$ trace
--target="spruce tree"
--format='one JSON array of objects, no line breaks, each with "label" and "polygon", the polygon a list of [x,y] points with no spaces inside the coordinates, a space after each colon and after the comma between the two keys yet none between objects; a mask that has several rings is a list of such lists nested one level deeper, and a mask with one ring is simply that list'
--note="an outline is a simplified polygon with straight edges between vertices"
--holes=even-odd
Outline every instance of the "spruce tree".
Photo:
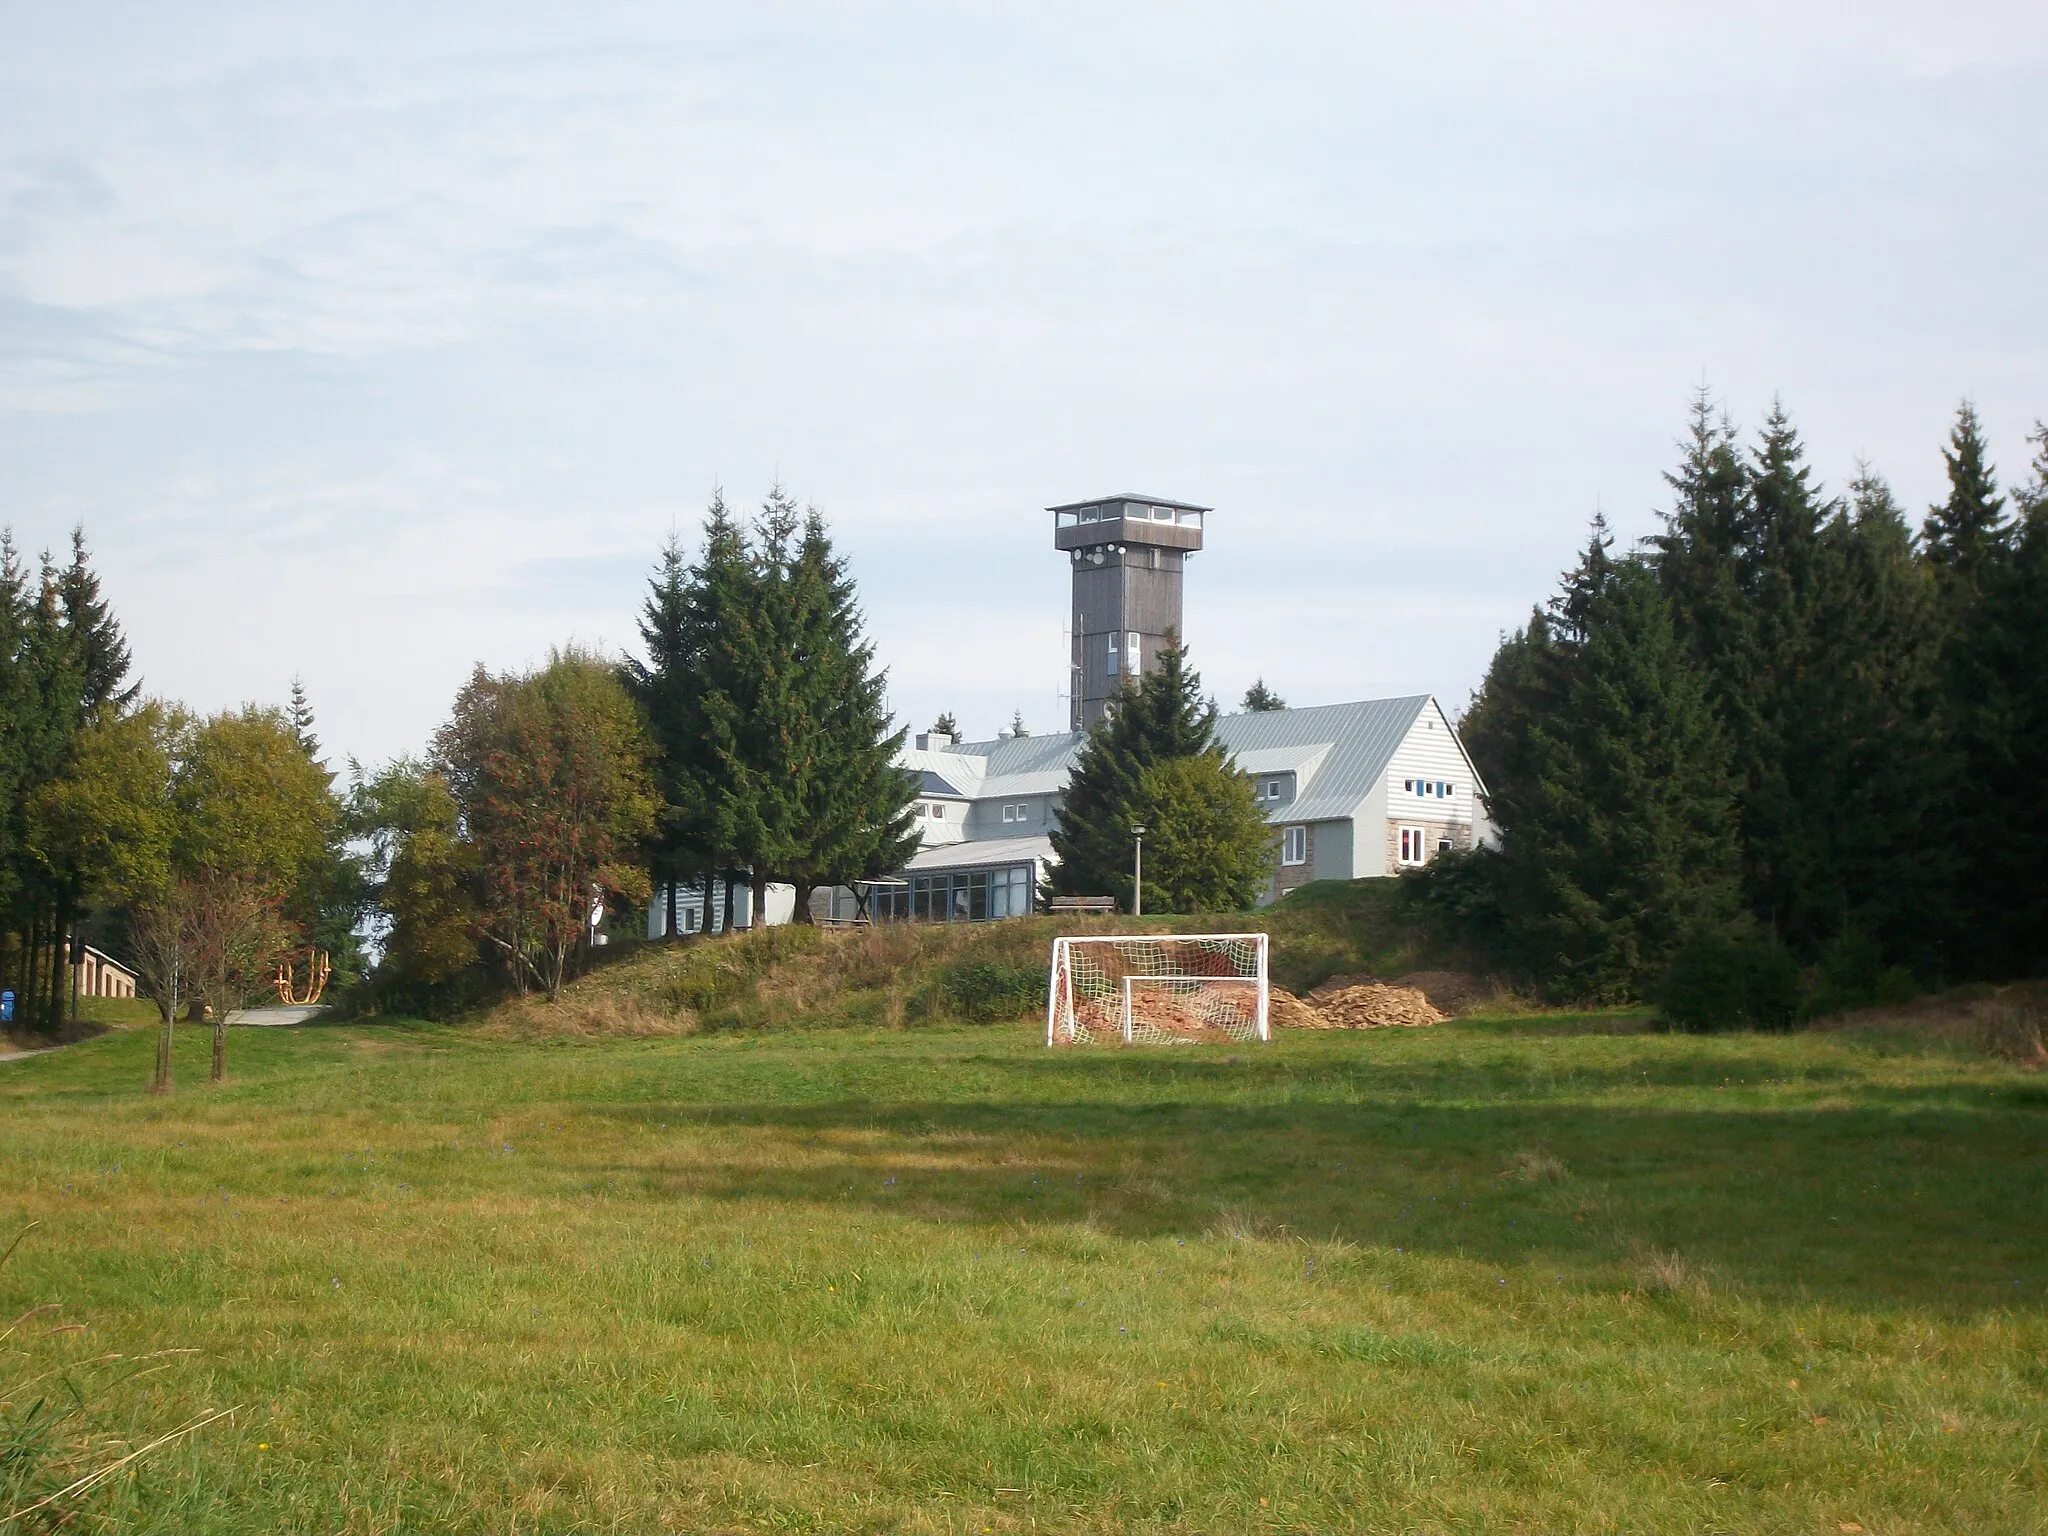
[{"label": "spruce tree", "polygon": [[1531,810],[1536,787],[1535,768],[1529,750],[1533,727],[1557,708],[1558,671],[1551,643],[1551,621],[1545,610],[1538,606],[1523,629],[1502,638],[1481,685],[1460,723],[1460,737],[1487,787],[1489,812],[1497,826],[1509,823]]},{"label": "spruce tree", "polygon": [[1977,590],[1986,563],[1995,558],[2005,537],[2004,498],[1999,496],[1980,422],[1972,402],[1962,401],[1944,454],[1950,490],[1944,503],[1930,508],[1922,533],[1924,553],[1950,583],[1971,594]]},{"label": "spruce tree", "polygon": [[1147,673],[1133,686],[1128,680],[1085,740],[1069,778],[1052,844],[1059,861],[1052,875],[1053,888],[1061,894],[1112,895],[1128,905],[1132,888],[1133,833],[1145,772],[1160,763],[1216,750],[1214,735],[1217,707],[1202,696],[1200,676],[1186,665],[1186,651],[1170,636],[1156,670]]},{"label": "spruce tree", "polygon": [[100,581],[92,566],[82,526],[72,532],[72,560],[59,579],[58,589],[67,627],[77,651],[80,676],[80,708],[89,711],[109,707],[119,710],[132,705],[140,690],[140,683],[126,684],[132,656],[122,631],[102,593]]},{"label": "spruce tree", "polygon": [[725,844],[750,874],[754,925],[763,922],[767,885],[798,853],[803,835],[795,780],[810,745],[799,717],[801,694],[798,624],[790,606],[789,577],[801,518],[796,506],[779,485],[772,488],[756,517],[750,559],[740,571],[710,649],[718,685],[709,726],[720,778],[721,830]]},{"label": "spruce tree", "polygon": [[905,864],[918,843],[912,828],[913,781],[894,764],[906,733],[895,727],[885,704],[886,675],[877,669],[844,560],[834,552],[822,515],[810,508],[784,575],[782,606],[786,615],[786,653],[791,666],[790,705],[784,721],[786,788],[792,815],[785,855],[775,872],[794,885],[797,921],[808,922],[810,893],[823,884],[848,884],[889,873]]},{"label": "spruce tree", "polygon": [[2048,799],[2040,791],[2048,779],[2048,568],[2048,433],[2037,429],[2036,480],[2018,497],[2025,512],[2019,523],[1987,548],[1975,572],[1979,596],[1962,614],[1951,642],[1946,673],[1952,727],[1963,759],[1950,819],[1966,858],[1953,896],[1953,964],[1960,974],[1999,978],[2048,972],[2048,891],[2041,874],[2048,866]]},{"label": "spruce tree", "polygon": [[1783,932],[1802,902],[1797,866],[1811,845],[1806,822],[1814,810],[1815,779],[1795,770],[1821,742],[1808,693],[1818,647],[1813,612],[1817,553],[1823,519],[1835,511],[1811,480],[1803,447],[1781,401],[1774,401],[1751,457],[1748,523],[1736,553],[1739,584],[1747,597],[1751,646],[1742,708],[1728,712],[1739,782],[1746,894],[1753,909],[1773,930]]},{"label": "spruce tree", "polygon": [[[699,710],[704,644],[693,575],[678,539],[671,535],[660,556],[638,624],[647,659],[627,658],[623,672],[629,689],[645,713],[654,750],[654,775],[660,801],[655,833],[650,844],[653,877],[668,889],[668,933],[680,932],[673,900],[678,883],[700,876],[708,889],[712,850],[707,832],[708,787],[701,775]],[[712,521],[723,516],[722,500],[714,503]]]},{"label": "spruce tree", "polygon": [[1599,529],[1553,608],[1557,631],[1550,659],[1556,713],[1527,724],[1527,785],[1503,827],[1504,850],[1495,868],[1512,945],[1524,968],[1567,997],[1616,999],[1639,994],[1692,931],[1727,920],[1740,902],[1734,775],[1703,677],[1682,641],[1656,575],[1638,560],[1613,561]]},{"label": "spruce tree", "polygon": [[1938,724],[1939,630],[1936,589],[1927,568],[1914,557],[1906,521],[1882,478],[1864,467],[1850,487],[1851,505],[1834,511],[1820,532],[1803,608],[1807,640],[1795,669],[1776,681],[1774,695],[1784,706],[1775,737],[1784,816],[1769,860],[1781,883],[1778,903],[1762,912],[1776,918],[1781,936],[1808,959],[1846,940],[1875,941],[1892,960],[1929,960],[1927,912],[1940,901],[1954,847],[1938,826],[1955,769]]},{"label": "spruce tree", "polygon": [[1270,689],[1261,676],[1248,688],[1241,701],[1241,708],[1246,712],[1254,713],[1283,711],[1287,708],[1285,700]]},{"label": "spruce tree", "polygon": [[[734,916],[734,867],[746,857],[755,823],[756,782],[749,766],[753,742],[748,730],[756,696],[756,659],[764,647],[755,635],[760,622],[756,561],[746,532],[728,510],[720,494],[707,512],[702,552],[692,574],[690,624],[697,648],[690,721],[695,738],[688,758],[698,799],[690,803],[693,833],[710,873],[725,875],[724,926],[730,931]],[[713,929],[713,880],[706,879],[703,931]]]},{"label": "spruce tree", "polygon": [[1675,494],[1663,534],[1652,540],[1657,569],[1682,637],[1704,668],[1717,706],[1730,721],[1745,709],[1745,695],[1753,670],[1753,615],[1747,599],[1744,554],[1754,522],[1750,476],[1737,445],[1735,429],[1724,414],[1717,416],[1710,395],[1703,389],[1695,393],[1680,467],[1664,477]]}]

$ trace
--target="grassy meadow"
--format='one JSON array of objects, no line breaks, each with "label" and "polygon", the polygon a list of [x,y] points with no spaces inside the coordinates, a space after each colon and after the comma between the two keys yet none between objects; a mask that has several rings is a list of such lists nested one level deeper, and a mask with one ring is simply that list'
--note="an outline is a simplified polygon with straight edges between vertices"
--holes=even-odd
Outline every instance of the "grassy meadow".
[{"label": "grassy meadow", "polygon": [[199,1532],[593,1531],[2036,1531],[2048,1526],[2048,1081],[1988,1057],[1850,1032],[1696,1038],[1650,1032],[1628,1017],[1469,1018],[1428,1030],[1290,1035],[1263,1047],[1048,1052],[1025,1022],[563,1037],[395,1020],[233,1032],[228,1084],[206,1085],[204,1031],[182,1030],[177,1094],[147,1098],[151,1037],[134,1029],[0,1067],[0,1246],[35,1222],[0,1275],[0,1314],[50,1305],[7,1340],[0,1390],[17,1437],[31,1399],[80,1389],[41,1489],[225,1409],[74,1501],[75,1529]]}]

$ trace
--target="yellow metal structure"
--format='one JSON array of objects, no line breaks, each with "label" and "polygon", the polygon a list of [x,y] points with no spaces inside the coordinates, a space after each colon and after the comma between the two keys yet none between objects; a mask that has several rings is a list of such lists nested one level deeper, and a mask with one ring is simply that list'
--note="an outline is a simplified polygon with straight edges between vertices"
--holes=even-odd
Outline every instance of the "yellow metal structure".
[{"label": "yellow metal structure", "polygon": [[[275,983],[281,1003],[292,1006],[304,1006],[318,1003],[331,973],[329,958],[325,952],[310,947],[279,962]],[[301,964],[305,980],[303,990],[298,986],[298,979]]]}]

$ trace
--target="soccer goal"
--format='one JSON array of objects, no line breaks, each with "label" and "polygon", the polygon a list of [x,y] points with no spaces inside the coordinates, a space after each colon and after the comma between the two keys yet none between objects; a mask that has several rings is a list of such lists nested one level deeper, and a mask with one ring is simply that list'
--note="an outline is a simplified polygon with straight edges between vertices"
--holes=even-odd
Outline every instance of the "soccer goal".
[{"label": "soccer goal", "polygon": [[1268,936],[1262,933],[1228,935],[1063,937],[1054,940],[1047,1012],[1047,1045],[1114,1042],[1173,1043],[1227,1039],[1247,1041],[1269,1039]]}]

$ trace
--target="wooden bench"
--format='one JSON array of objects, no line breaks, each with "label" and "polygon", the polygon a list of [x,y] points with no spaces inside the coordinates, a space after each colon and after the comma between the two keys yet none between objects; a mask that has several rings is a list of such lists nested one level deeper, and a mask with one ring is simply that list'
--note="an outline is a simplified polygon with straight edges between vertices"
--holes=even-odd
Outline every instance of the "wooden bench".
[{"label": "wooden bench", "polygon": [[1115,898],[1108,896],[1055,896],[1050,898],[1049,909],[1053,915],[1115,915],[1118,909]]}]

